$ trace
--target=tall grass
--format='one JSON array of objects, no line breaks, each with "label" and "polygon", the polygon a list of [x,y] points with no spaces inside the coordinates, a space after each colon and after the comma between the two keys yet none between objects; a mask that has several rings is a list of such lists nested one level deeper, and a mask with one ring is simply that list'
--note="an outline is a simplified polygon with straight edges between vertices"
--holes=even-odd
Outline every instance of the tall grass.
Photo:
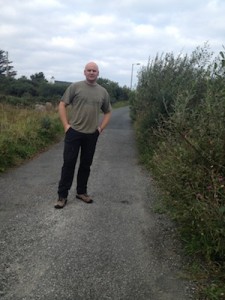
[{"label": "tall grass", "polygon": [[151,170],[165,192],[166,207],[176,222],[181,234],[186,250],[190,255],[201,258],[202,263],[206,264],[204,275],[206,285],[202,292],[202,299],[223,299],[225,292],[225,162],[225,78],[224,69],[225,65],[223,52],[212,62],[212,55],[205,46],[203,49],[198,48],[189,56],[179,56],[175,58],[173,54],[158,56],[150,62],[146,69],[139,75],[139,81],[137,91],[131,102],[132,114],[136,129],[138,142],[142,160]]},{"label": "tall grass", "polygon": [[5,104],[0,104],[0,172],[4,171],[8,168],[20,164],[23,160],[31,157],[55,141],[59,136],[62,131],[58,115],[55,111],[49,112],[45,112],[35,111],[34,109],[22,108],[17,108],[17,107]]}]

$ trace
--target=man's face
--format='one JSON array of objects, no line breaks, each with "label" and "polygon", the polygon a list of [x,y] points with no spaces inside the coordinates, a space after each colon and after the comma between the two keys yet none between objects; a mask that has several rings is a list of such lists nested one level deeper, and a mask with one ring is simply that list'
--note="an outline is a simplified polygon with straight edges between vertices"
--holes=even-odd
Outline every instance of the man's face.
[{"label": "man's face", "polygon": [[96,81],[99,74],[98,66],[97,65],[93,63],[88,63],[90,64],[87,64],[84,71],[84,76],[85,74],[86,80],[91,83],[97,82]]}]

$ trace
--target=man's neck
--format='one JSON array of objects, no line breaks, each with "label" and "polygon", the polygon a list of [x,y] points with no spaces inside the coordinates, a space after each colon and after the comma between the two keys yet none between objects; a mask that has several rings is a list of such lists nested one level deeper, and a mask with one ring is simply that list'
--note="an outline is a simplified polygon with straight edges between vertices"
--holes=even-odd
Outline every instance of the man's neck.
[{"label": "man's neck", "polygon": [[85,80],[88,85],[92,85],[93,86],[97,84],[97,82],[95,81],[91,81]]}]

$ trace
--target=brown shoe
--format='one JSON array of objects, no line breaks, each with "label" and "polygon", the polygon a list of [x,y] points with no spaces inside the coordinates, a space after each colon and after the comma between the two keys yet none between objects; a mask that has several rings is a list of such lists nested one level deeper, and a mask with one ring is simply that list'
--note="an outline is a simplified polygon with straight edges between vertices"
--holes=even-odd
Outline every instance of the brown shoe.
[{"label": "brown shoe", "polygon": [[77,193],[76,198],[81,200],[85,202],[86,203],[92,203],[93,201],[89,195],[85,194],[78,194]]},{"label": "brown shoe", "polygon": [[67,199],[65,198],[59,198],[55,205],[53,206],[57,209],[61,209],[66,205],[67,201]]}]

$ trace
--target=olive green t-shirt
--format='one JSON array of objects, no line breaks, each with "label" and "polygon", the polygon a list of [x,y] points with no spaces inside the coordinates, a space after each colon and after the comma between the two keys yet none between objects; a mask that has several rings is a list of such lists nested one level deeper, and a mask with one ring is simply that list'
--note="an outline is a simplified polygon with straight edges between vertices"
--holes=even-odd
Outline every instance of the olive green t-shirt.
[{"label": "olive green t-shirt", "polygon": [[80,81],[70,85],[65,92],[61,100],[67,105],[71,105],[72,109],[70,114],[70,118],[69,122],[72,128],[80,132],[87,133],[94,133],[99,125],[99,118],[100,112],[107,113],[111,111],[110,97],[108,93],[105,88],[96,83],[95,85],[91,85],[84,81]]}]

